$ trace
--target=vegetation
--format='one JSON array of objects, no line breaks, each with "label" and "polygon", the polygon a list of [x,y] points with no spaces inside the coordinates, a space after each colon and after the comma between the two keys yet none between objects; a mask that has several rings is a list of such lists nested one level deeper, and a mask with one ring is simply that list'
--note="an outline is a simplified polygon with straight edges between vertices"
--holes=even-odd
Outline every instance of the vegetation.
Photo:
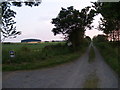
[{"label": "vegetation", "polygon": [[[104,41],[101,42],[97,39],[94,39],[94,42],[96,46],[97,46],[101,53],[104,58],[104,60],[117,72],[120,76],[120,70],[119,66],[120,66],[118,62],[118,59],[120,56],[118,52],[118,48],[119,50],[118,46],[118,42],[112,42],[106,41],[102,42]],[[99,42],[96,41],[98,40]]]},{"label": "vegetation", "polygon": [[93,47],[91,47],[89,54],[89,63],[96,61],[95,60],[95,53]]},{"label": "vegetation", "polygon": [[78,48],[81,44],[82,45],[84,37],[84,35],[86,28],[92,29],[90,28],[92,28],[91,24],[93,20],[93,18],[95,15],[95,13],[93,9],[89,9],[91,8],[89,6],[84,8],[80,11],[73,8],[73,6],[68,7],[67,9],[63,8],[62,9],[59,13],[57,17],[53,19],[52,20],[52,24],[54,24],[55,28],[53,28],[52,32],[55,34],[53,35],[62,34],[66,37],[65,38],[67,41],[72,43],[72,48],[73,46],[74,50],[78,50]]},{"label": "vegetation", "polygon": [[109,37],[109,40],[114,41],[120,41],[120,13],[119,8],[120,10],[120,4],[119,6],[120,2],[120,1],[118,2],[106,2],[108,3],[102,2],[95,2],[93,6],[95,8],[96,12],[101,14],[103,17],[102,19],[101,17],[101,21],[99,25],[99,30],[102,30],[106,35],[107,36]]},{"label": "vegetation", "polygon": [[[63,42],[53,42],[49,43],[45,42],[47,43],[33,44],[8,44],[10,45],[6,44],[3,44],[3,71],[18,70],[36,69],[37,69],[45,67],[50,67],[54,66],[58,64],[62,64],[63,63],[72,61],[78,58],[85,50],[88,45],[87,43],[84,43],[84,47],[82,47],[80,52],[73,52],[73,49],[71,47],[65,46],[67,45]],[[9,53],[10,49],[11,50],[15,51],[15,58],[10,58]]]},{"label": "vegetation", "polygon": [[[52,31],[55,35],[59,34],[63,34],[68,43],[71,42],[71,44],[68,48],[67,44],[63,43],[52,44],[48,43],[42,44],[17,44],[3,45],[3,70],[9,70],[28,69],[32,69],[40,67],[52,66],[58,64],[65,62],[70,61],[74,58],[78,57],[78,51],[82,52],[82,48],[83,49],[90,43],[91,39],[88,37],[84,37],[85,32],[86,28],[90,29],[94,26],[91,26],[94,16],[98,14],[100,14],[104,17],[101,20],[99,27],[99,30],[101,30],[106,34],[104,35],[99,35],[93,39],[94,42],[96,46],[97,46],[104,57],[106,62],[117,72],[120,74],[119,70],[120,70],[118,63],[118,59],[120,56],[118,54],[118,49],[120,38],[120,9],[120,2],[116,3],[117,2],[113,3],[95,2],[92,9],[90,6],[84,8],[80,11],[73,8],[73,6],[66,8],[68,9],[62,8],[57,17],[52,19],[52,24],[56,25],[55,26]],[[23,3],[17,2],[13,2],[11,3],[7,2],[3,2],[2,5],[2,17],[3,15],[2,21],[3,25],[2,34],[5,37],[13,36],[17,37],[15,36],[21,33],[17,31],[16,32],[16,27],[14,27],[15,22],[16,23],[13,19],[14,18],[16,13],[12,10],[11,10],[10,6],[16,6],[21,7]],[[25,2],[24,1],[25,5],[32,6],[37,6],[41,3],[29,2]],[[8,52],[10,51],[11,50],[15,51],[15,58],[11,59]],[[94,53],[93,49],[92,48],[90,51],[90,63],[92,59],[93,61]],[[112,41],[108,41],[108,40],[108,39]],[[110,14],[113,13],[115,14]]]},{"label": "vegetation", "polygon": [[42,57],[39,55],[43,53],[41,53],[43,48],[48,45],[54,45],[59,43],[46,43],[36,44],[18,43],[19,44],[15,43],[17,44],[3,44],[3,52],[2,50],[3,56],[3,64],[8,63],[9,63],[10,55],[9,56],[9,51],[14,51],[15,52],[15,56],[13,64],[14,63],[20,63],[28,61],[26,60],[31,61],[33,58],[30,57],[34,57],[34,59],[37,58],[35,59],[40,59],[37,57]]},{"label": "vegetation", "polygon": [[[61,33],[66,36],[65,39],[67,38],[67,42],[71,42],[71,46],[70,43],[65,44],[67,43],[47,44],[49,43],[44,44],[33,44],[35,45],[29,44],[11,44],[7,46],[7,44],[4,44],[3,47],[3,71],[6,70],[30,69],[34,69],[40,67],[54,66],[54,65],[66,62],[73,60],[78,57],[79,57],[79,55],[87,46],[90,42],[90,37],[85,37],[84,39],[84,33],[87,27],[91,29],[92,26],[91,25],[94,15],[95,14],[93,9],[90,9],[90,7],[87,7],[81,10],[81,12],[75,9],[74,10],[72,6],[66,9],[62,8],[57,18],[53,19],[52,18],[52,23],[56,25],[54,26],[57,27],[53,29],[53,31],[55,35]],[[2,4],[3,14],[2,12],[3,18],[3,28],[2,32],[4,37],[6,38],[12,36],[13,36],[17,37],[15,36],[21,33],[16,31],[16,27],[14,27],[15,22],[16,23],[13,19],[15,16],[16,12],[15,12],[12,10],[10,8],[11,5],[21,7],[22,5],[22,3],[14,2],[8,3],[10,2],[3,2]],[[33,3],[25,2],[24,1],[25,5],[32,6],[37,6],[40,4],[38,3]],[[15,51],[15,56],[14,58],[10,58],[9,56],[9,52],[10,50]],[[9,13],[9,14],[7,13],[8,11]],[[6,22],[7,20],[7,24]],[[14,50],[13,48],[14,46]],[[80,49],[80,53],[79,51]]]},{"label": "vegetation", "polygon": [[93,6],[96,11],[96,13],[101,14],[103,17],[102,16],[101,21],[99,25],[99,30],[103,31],[105,34],[104,36],[100,36],[100,35],[96,37],[94,37],[94,42],[96,46],[97,46],[104,57],[106,62],[119,74],[120,77],[120,69],[119,65],[120,66],[118,62],[118,60],[120,56],[118,53],[119,49],[120,41],[120,9],[119,11],[120,7],[120,1],[118,2],[106,2],[108,3],[102,2],[94,2],[94,5]]},{"label": "vegetation", "polygon": [[91,73],[93,74],[88,75],[88,77],[84,83],[84,88],[98,88],[98,84],[100,80],[99,81],[98,75],[97,77],[95,72]]},{"label": "vegetation", "polygon": [[[11,37],[15,38],[16,36],[21,34],[21,32],[16,30],[16,26],[15,25],[16,23],[14,19],[16,14],[16,12],[11,9],[11,6],[15,6],[20,7],[24,4],[27,6],[32,6],[30,7],[34,6],[38,6],[41,2],[34,2],[36,1],[32,2],[25,1],[23,2],[11,2],[13,1],[9,2],[5,1],[7,2],[4,2],[0,3],[0,5],[2,8],[3,9],[0,8],[0,15],[2,15],[2,26],[3,24],[2,28],[1,33],[2,31],[2,36],[5,37],[1,40],[4,40],[6,38]],[[0,23],[1,25],[1,21]]]}]

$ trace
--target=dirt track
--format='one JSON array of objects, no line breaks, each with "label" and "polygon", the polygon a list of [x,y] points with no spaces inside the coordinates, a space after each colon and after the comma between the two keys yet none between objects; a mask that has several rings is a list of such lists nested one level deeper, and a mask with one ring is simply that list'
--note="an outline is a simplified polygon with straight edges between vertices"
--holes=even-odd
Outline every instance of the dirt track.
[{"label": "dirt track", "polygon": [[118,77],[115,73],[104,61],[98,50],[94,47],[95,52],[96,56],[95,60],[93,63],[89,63],[88,61],[89,55],[89,51],[92,45],[93,44],[91,44],[84,55],[82,57],[77,60],[73,62],[57,66],[58,67],[54,67],[45,69],[38,70],[24,71],[6,72],[3,72],[3,88],[84,88],[86,80],[90,78],[90,75],[94,77],[94,75],[99,79],[97,83],[98,83],[97,87],[100,88],[118,88]]}]

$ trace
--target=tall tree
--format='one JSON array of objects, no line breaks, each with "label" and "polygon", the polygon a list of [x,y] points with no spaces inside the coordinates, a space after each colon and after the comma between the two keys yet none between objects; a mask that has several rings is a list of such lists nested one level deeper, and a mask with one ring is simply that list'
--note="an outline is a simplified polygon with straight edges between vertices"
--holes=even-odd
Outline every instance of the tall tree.
[{"label": "tall tree", "polygon": [[52,19],[52,24],[54,24],[55,28],[53,28],[52,32],[55,34],[53,35],[62,34],[64,35],[66,40],[72,42],[72,44],[74,48],[79,47],[82,43],[82,41],[84,37],[84,33],[86,29],[87,28],[91,29],[92,28],[91,24],[93,20],[93,18],[95,15],[95,11],[88,6],[88,7],[82,9],[80,13],[80,11],[73,8],[73,6],[68,7],[67,9],[63,8],[61,8],[61,10],[58,15],[57,17]]},{"label": "tall tree", "polygon": [[[104,31],[105,34],[107,34],[107,36],[112,36],[112,40],[115,41],[116,40],[120,41],[120,1],[118,2],[95,2],[93,6],[96,10],[96,11],[102,15],[103,17],[101,20],[101,22],[99,26],[99,29],[103,31]],[[119,34],[114,34],[117,32]]]}]

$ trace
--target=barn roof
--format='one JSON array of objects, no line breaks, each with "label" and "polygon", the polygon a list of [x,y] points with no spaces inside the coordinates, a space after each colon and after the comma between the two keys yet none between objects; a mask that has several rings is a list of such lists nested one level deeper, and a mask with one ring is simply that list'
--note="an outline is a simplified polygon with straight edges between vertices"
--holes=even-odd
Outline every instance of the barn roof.
[{"label": "barn roof", "polygon": [[21,40],[21,42],[40,42],[42,40],[36,39],[23,39],[25,40]]}]

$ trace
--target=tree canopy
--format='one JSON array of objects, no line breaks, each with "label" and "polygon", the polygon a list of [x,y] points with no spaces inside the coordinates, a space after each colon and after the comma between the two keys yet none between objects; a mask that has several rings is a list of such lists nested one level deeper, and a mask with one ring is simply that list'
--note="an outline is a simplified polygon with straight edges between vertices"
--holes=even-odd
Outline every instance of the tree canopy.
[{"label": "tree canopy", "polygon": [[73,6],[68,7],[67,9],[63,8],[61,8],[61,10],[58,15],[57,17],[52,19],[52,24],[54,24],[55,28],[53,28],[52,33],[53,31],[54,35],[60,34],[64,35],[65,39],[68,41],[72,42],[73,46],[74,47],[79,46],[81,44],[84,37],[84,33],[87,27],[88,28],[90,29],[94,26],[91,26],[92,20],[93,22],[93,18],[95,15],[95,11],[89,7],[90,6],[84,8],[80,11],[73,8]]},{"label": "tree canopy", "polygon": [[[104,17],[102,18],[101,19],[101,23],[99,25],[99,29],[103,31],[103,32],[109,36],[113,36],[113,42],[115,40],[119,41],[120,39],[120,1],[118,2],[95,2],[93,6],[96,10],[98,14],[99,13]],[[117,33],[119,34],[116,34]]]},{"label": "tree canopy", "polygon": [[98,36],[94,36],[93,39],[94,42],[104,42],[108,41],[106,36],[104,35],[96,35]]},{"label": "tree canopy", "polygon": [[16,14],[16,12],[10,8],[12,7],[10,6],[15,6],[20,7],[24,4],[27,6],[32,6],[30,7],[34,6],[38,6],[41,2],[29,2],[25,1],[27,2],[2,2],[1,5],[2,10],[1,8],[2,22],[2,30],[1,28],[2,35],[4,38],[13,37],[15,38],[16,36],[21,34],[21,32],[16,30],[16,26],[15,25],[16,23],[14,19]]}]

